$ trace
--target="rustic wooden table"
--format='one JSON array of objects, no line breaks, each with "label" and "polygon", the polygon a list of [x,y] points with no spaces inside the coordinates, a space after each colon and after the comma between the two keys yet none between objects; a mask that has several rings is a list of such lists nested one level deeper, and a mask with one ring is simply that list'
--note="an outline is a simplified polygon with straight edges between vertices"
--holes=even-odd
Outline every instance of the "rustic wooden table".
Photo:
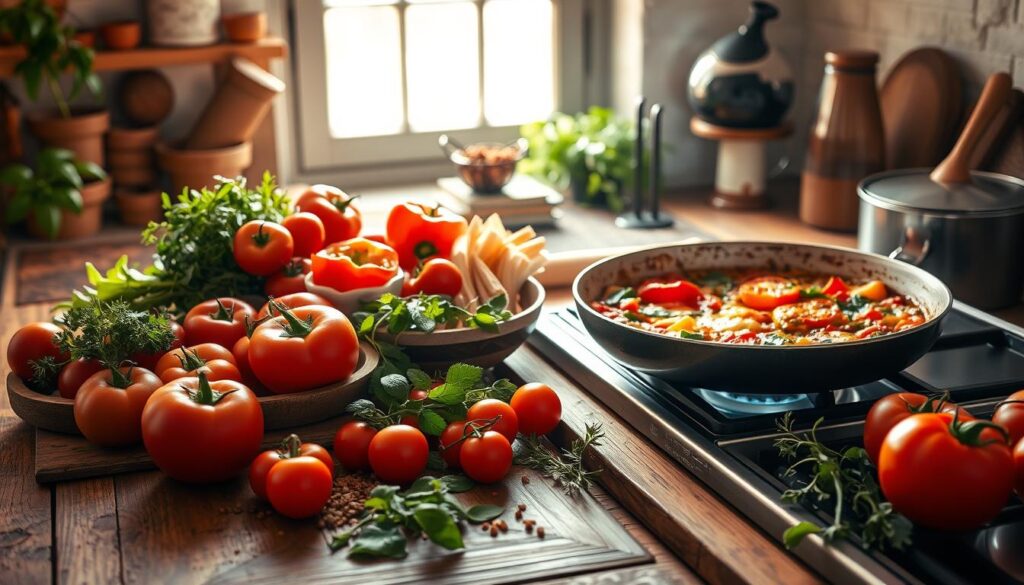
[{"label": "rustic wooden table", "polygon": [[[0,576],[3,583],[134,583],[219,581],[226,575],[245,575],[249,581],[262,581],[260,568],[295,563],[305,574],[322,579],[339,579],[337,559],[325,553],[321,533],[312,522],[289,522],[272,515],[261,517],[250,513],[259,506],[243,481],[207,488],[189,488],[169,480],[155,471],[43,485],[33,479],[33,429],[12,414],[5,393],[0,394]],[[777,536],[762,533],[666,455],[572,381],[559,367],[529,347],[523,347],[507,360],[504,372],[521,379],[546,381],[557,390],[563,402],[563,422],[552,440],[561,445],[582,433],[586,422],[602,422],[608,436],[603,446],[592,451],[588,464],[604,469],[595,498],[649,554],[650,560],[627,568],[594,569],[567,579],[577,583],[647,582],[652,583],[813,583],[821,579],[779,546]],[[723,239],[769,239],[854,245],[854,236],[816,231],[796,221],[791,187],[775,194],[777,206],[765,211],[737,213],[716,212],[705,205],[706,193],[683,194],[669,200],[668,210],[712,237]],[[0,355],[5,355],[7,342],[15,329],[25,323],[49,318],[49,302],[18,303],[17,243],[7,250],[0,304]],[[554,308],[570,301],[566,290],[551,290],[548,303]],[[398,560],[380,566],[382,572],[406,571]],[[107,235],[116,242],[89,242],[94,247],[126,240],[116,230]],[[435,565],[423,580],[435,580],[447,575]],[[1024,312],[1018,307],[1002,314],[1019,322]],[[0,380],[10,371],[5,361],[0,368]],[[495,562],[502,563],[501,548],[495,548]],[[522,578],[509,573],[508,581]]]}]

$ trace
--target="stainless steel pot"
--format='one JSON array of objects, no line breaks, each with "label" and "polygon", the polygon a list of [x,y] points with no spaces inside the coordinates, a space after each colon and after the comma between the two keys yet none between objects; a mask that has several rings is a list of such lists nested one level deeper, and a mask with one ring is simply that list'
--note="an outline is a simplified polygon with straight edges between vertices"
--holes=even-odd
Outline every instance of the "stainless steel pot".
[{"label": "stainless steel pot", "polygon": [[1009,96],[1010,80],[1006,74],[996,74],[990,78],[960,138],[947,158],[930,175],[927,169],[904,169],[885,172],[866,177],[858,186],[859,206],[858,246],[862,250],[883,254],[921,267],[942,279],[958,299],[982,308],[1001,308],[1019,303],[1024,285],[1024,180],[1004,175],[970,170],[968,164],[975,147],[994,115]]}]

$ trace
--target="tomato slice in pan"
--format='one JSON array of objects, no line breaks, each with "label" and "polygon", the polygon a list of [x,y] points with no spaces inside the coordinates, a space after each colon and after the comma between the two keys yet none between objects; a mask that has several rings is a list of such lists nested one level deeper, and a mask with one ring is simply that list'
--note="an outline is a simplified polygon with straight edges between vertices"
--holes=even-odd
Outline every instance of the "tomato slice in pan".
[{"label": "tomato slice in pan", "polygon": [[748,280],[740,285],[738,291],[738,297],[743,304],[749,307],[760,310],[771,310],[779,306],[796,302],[800,299],[800,291],[791,280],[776,276],[763,276]]},{"label": "tomato slice in pan", "polygon": [[700,289],[694,284],[682,279],[665,282],[651,281],[644,284],[638,289],[638,294],[642,302],[660,304],[680,304],[695,308],[704,296]]}]

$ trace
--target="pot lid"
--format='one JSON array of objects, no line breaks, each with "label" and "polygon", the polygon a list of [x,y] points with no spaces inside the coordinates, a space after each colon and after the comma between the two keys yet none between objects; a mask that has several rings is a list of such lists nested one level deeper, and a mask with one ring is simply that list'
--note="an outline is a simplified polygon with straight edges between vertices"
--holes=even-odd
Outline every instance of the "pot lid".
[{"label": "pot lid", "polygon": [[971,171],[971,182],[959,183],[943,183],[934,181],[929,177],[927,169],[902,169],[876,174],[868,177],[861,182],[858,191],[862,199],[877,205],[892,209],[949,214],[980,215],[1000,215],[1024,211],[1024,181],[1010,176],[995,173]]}]

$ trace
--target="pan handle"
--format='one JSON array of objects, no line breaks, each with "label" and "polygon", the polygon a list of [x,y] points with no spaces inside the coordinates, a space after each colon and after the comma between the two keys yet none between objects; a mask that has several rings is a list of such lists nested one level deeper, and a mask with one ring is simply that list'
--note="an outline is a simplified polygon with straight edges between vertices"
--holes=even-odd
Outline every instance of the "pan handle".
[{"label": "pan handle", "polygon": [[930,239],[926,231],[919,228],[907,227],[903,234],[901,244],[894,249],[889,255],[889,258],[899,260],[913,265],[918,266],[924,261],[930,250]]}]

